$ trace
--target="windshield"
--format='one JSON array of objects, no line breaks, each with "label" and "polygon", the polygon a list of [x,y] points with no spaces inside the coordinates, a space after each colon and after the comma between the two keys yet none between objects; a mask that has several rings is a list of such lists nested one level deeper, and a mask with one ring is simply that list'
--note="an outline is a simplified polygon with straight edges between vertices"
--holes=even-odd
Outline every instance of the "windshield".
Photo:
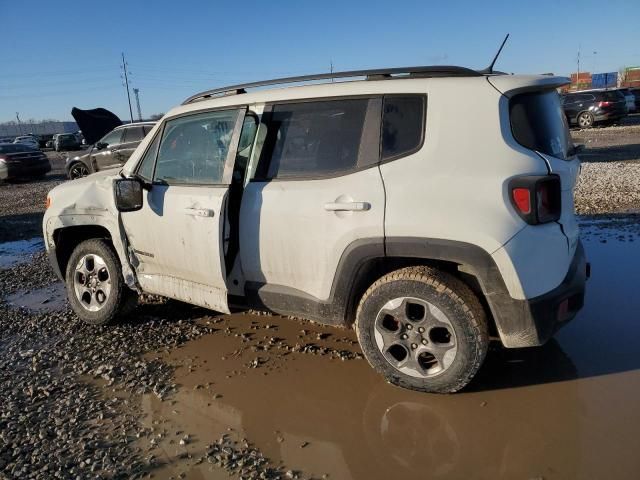
[{"label": "windshield", "polygon": [[527,148],[562,159],[566,159],[572,154],[572,144],[566,118],[560,103],[559,94],[554,90],[552,91],[525,93],[517,95],[510,100],[510,119],[513,136],[518,143]]}]

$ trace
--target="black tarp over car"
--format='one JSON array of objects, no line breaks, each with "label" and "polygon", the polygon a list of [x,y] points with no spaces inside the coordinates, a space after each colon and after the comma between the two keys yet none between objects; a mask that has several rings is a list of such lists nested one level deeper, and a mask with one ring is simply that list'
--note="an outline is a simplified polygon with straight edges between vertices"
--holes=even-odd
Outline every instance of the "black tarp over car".
[{"label": "black tarp over car", "polygon": [[113,113],[103,108],[84,110],[74,107],[71,113],[83,135],[87,144],[94,144],[106,134],[118,126],[122,125],[122,121]]}]

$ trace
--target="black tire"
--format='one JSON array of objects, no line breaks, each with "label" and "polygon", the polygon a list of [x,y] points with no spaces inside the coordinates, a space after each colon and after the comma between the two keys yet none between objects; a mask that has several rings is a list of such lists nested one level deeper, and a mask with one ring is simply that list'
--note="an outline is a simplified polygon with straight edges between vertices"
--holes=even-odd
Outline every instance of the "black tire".
[{"label": "black tire", "polygon": [[[116,253],[107,241],[100,239],[90,239],[79,244],[72,253],[66,268],[66,283],[67,295],[72,308],[81,320],[92,325],[103,325],[111,323],[119,317],[127,314],[134,308],[137,302],[137,294],[127,287],[122,276],[121,265]],[[91,311],[84,305],[82,300],[76,292],[77,273],[76,269],[83,258],[97,256],[103,261],[107,271],[111,289],[96,311]]]},{"label": "black tire", "polygon": [[80,162],[75,162],[69,166],[68,175],[69,179],[73,180],[75,179],[82,178],[90,174],[88,167],[84,163]]},{"label": "black tire", "polygon": [[[486,315],[477,297],[463,282],[451,275],[433,268],[420,266],[404,268],[390,273],[377,280],[364,294],[357,309],[355,326],[360,345],[369,363],[391,383],[401,387],[424,392],[441,393],[454,393],[467,385],[477,372],[484,360],[488,349],[489,339]],[[454,330],[446,345],[454,344],[456,349],[450,364],[445,367],[440,361],[436,361],[436,373],[427,373],[427,369],[418,372],[426,376],[413,376],[400,370],[390,363],[376,341],[376,329],[380,327],[379,319],[390,302],[409,297],[398,309],[409,309],[412,303],[425,302],[429,315],[423,310],[423,319],[434,318],[432,312],[437,310],[446,317],[447,327]],[[439,344],[432,338],[433,327],[420,335],[415,329],[409,331],[411,321],[397,321],[399,330],[390,335],[410,334],[409,340],[396,340],[404,345],[407,356],[434,356],[425,350]],[[424,347],[417,342],[409,344],[416,335],[421,336]],[[389,356],[390,348],[385,351]],[[384,314],[385,319],[391,315]]]},{"label": "black tire", "polygon": [[577,123],[579,128],[592,128],[595,122],[594,116],[589,112],[585,111],[580,113],[577,117]]}]

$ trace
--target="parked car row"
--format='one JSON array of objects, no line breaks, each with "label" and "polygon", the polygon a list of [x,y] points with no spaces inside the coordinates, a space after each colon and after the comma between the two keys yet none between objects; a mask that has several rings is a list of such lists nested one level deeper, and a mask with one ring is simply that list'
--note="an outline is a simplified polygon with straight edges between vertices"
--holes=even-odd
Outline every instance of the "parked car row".
[{"label": "parked car row", "polygon": [[586,90],[564,94],[561,101],[564,112],[570,125],[582,128],[590,128],[597,124],[608,125],[618,122],[628,114],[640,110],[640,106],[637,106],[640,101],[640,89],[635,89],[638,95],[634,94],[631,88],[624,88],[620,89],[600,89]]},{"label": "parked car row", "polygon": [[84,154],[67,158],[66,169],[67,174],[70,179],[81,178],[91,173],[124,165],[136,148],[155,125],[155,122],[139,122],[118,126],[105,135],[93,145]]}]

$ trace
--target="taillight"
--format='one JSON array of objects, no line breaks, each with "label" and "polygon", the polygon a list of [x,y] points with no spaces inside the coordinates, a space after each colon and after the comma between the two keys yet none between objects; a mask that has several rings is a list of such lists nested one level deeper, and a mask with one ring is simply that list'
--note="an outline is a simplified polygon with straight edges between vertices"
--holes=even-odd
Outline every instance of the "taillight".
[{"label": "taillight", "polygon": [[514,188],[512,191],[512,198],[517,210],[522,214],[530,214],[532,209],[531,202],[531,197],[529,189],[525,188]]},{"label": "taillight", "polygon": [[512,179],[509,185],[510,195],[511,200],[514,207],[519,216],[526,222],[532,225],[556,221],[560,218],[561,212],[561,188],[560,177],[556,175],[548,175],[544,176],[523,176]]},{"label": "taillight", "polygon": [[598,103],[598,107],[607,107],[612,105],[613,103],[614,102],[606,101],[602,101]]}]

